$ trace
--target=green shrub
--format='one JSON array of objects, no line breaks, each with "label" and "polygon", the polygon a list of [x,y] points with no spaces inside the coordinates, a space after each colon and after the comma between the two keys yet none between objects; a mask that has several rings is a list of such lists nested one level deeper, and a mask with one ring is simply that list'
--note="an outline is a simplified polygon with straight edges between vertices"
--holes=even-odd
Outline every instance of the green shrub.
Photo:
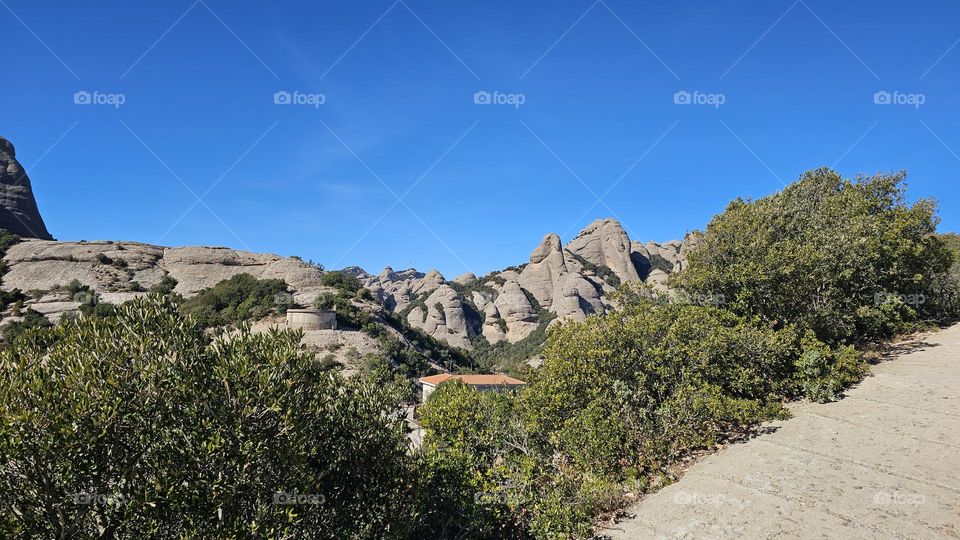
[{"label": "green shrub", "polygon": [[40,329],[52,326],[52,323],[42,314],[29,307],[22,313],[22,320],[11,322],[2,327],[3,339],[6,344],[10,344],[15,343],[17,339],[24,335],[31,335],[31,331],[35,329]]},{"label": "green shrub", "polygon": [[334,287],[338,289],[352,293],[356,293],[361,289],[362,285],[358,278],[352,275],[343,272],[335,271],[331,271],[324,274],[321,278],[321,284],[325,286]]},{"label": "green shrub", "polygon": [[[171,301],[152,296],[119,308],[117,316],[105,319],[78,319],[38,332],[39,339],[17,342],[0,355],[0,519],[0,536],[12,538],[41,537],[88,538],[407,538],[412,524],[412,471],[396,397],[391,386],[357,378],[343,379],[299,347],[300,334],[291,331],[254,334],[245,329],[210,343],[204,332],[179,314]],[[282,504],[299,495],[305,504]]]},{"label": "green shrub", "polygon": [[186,314],[194,316],[205,327],[221,326],[264,317],[273,311],[284,313],[289,306],[287,302],[278,300],[286,297],[288,285],[282,280],[278,279],[259,280],[248,274],[238,274],[198,293],[182,303],[182,311]]},{"label": "green shrub", "polygon": [[[929,199],[907,205],[903,173],[844,180],[832,170],[820,169],[803,174],[799,181],[776,194],[754,201],[737,199],[711,221],[698,247],[689,255],[688,270],[677,277],[675,284],[692,294],[709,295],[726,299],[728,308],[745,317],[756,317],[779,328],[792,323],[814,330],[818,338],[833,343],[852,343],[889,337],[901,329],[909,329],[908,323],[944,317],[935,281],[950,268],[951,256],[942,239],[936,235],[935,203]],[[919,300],[907,310],[884,307],[879,299],[902,297]]]},{"label": "green shrub", "polygon": [[150,293],[162,295],[167,295],[172,294],[178,283],[177,280],[168,274],[164,274],[160,281],[149,289]]}]

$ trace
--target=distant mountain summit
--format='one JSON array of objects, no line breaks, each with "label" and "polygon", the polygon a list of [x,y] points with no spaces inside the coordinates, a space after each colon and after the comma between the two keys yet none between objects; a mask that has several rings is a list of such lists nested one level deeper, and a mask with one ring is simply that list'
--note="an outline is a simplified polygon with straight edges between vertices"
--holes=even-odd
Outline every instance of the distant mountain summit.
[{"label": "distant mountain summit", "polygon": [[0,229],[5,229],[24,238],[35,238],[47,240],[53,239],[47,229],[39,212],[29,179],[25,171],[16,158],[14,144],[0,136]]}]

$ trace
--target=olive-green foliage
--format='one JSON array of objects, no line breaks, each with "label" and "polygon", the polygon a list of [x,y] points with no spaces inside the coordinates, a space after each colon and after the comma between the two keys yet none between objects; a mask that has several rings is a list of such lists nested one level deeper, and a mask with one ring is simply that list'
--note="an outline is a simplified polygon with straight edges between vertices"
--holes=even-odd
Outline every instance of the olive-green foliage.
[{"label": "olive-green foliage", "polygon": [[32,329],[45,328],[52,325],[44,315],[29,307],[22,312],[22,320],[11,322],[3,326],[2,330],[4,343],[8,345],[15,342],[21,336],[25,334],[29,334]]},{"label": "olive-green foliage", "polygon": [[5,253],[8,248],[22,240],[18,235],[11,233],[5,229],[0,229],[0,253]]},{"label": "olive-green foliage", "polygon": [[164,274],[160,281],[149,289],[149,292],[161,295],[167,295],[172,294],[178,283],[177,280],[168,274]]},{"label": "olive-green foliage", "polygon": [[[211,340],[195,322],[181,315],[172,301],[153,295],[120,307],[115,317],[74,319],[19,340],[0,357],[0,537],[14,538],[407,538],[413,517],[410,488],[414,480],[393,386],[356,378],[344,379],[301,348],[297,331],[255,334],[246,329]],[[300,504],[283,504],[293,496]]]},{"label": "olive-green foliage", "polygon": [[[555,314],[541,308],[538,312],[539,324],[535,330],[522,339],[513,343],[503,340],[491,345],[483,336],[477,336],[473,341],[474,348],[471,352],[471,356],[483,371],[498,371],[522,378],[528,370],[524,362],[538,353],[546,340],[548,324],[556,318]],[[498,320],[505,326],[503,319]],[[506,332],[506,327],[501,329]]]},{"label": "olive-green foliage", "polygon": [[[460,384],[442,384],[420,410],[429,462],[455,463],[467,476],[441,503],[457,508],[454,514],[477,520],[461,526],[485,530],[501,523],[539,538],[588,536],[592,515],[615,508],[624,489],[643,489],[647,478],[661,474],[689,452],[712,447],[722,439],[765,420],[784,416],[783,399],[802,396],[829,400],[864,374],[864,364],[851,348],[833,349],[792,325],[778,330],[757,328],[736,315],[716,307],[654,302],[623,296],[619,311],[553,327],[542,351],[543,366],[530,372],[529,386],[516,397],[478,393]],[[460,508],[465,490],[481,494],[479,507]]]},{"label": "olive-green foliage", "polygon": [[355,293],[346,289],[340,289],[336,294],[324,293],[318,296],[313,305],[319,309],[332,309],[336,311],[338,323],[347,327],[360,329],[372,321],[372,317],[369,311],[362,308],[355,304],[354,295]]},{"label": "olive-green foliage", "polygon": [[941,299],[941,307],[945,313],[944,320],[955,320],[960,318],[960,235],[953,233],[941,234],[941,238],[949,250],[952,256],[952,264],[947,272],[943,275],[938,277],[934,286],[934,294],[935,298]]},{"label": "olive-green foliage", "polygon": [[853,343],[887,337],[910,328],[912,323],[945,317],[943,301],[933,288],[935,277],[949,270],[951,258],[943,242],[936,234],[935,202],[926,199],[909,206],[905,201],[905,172],[846,180],[831,170],[820,169],[803,174],[800,180],[780,192],[756,201],[737,199],[711,221],[698,248],[689,255],[689,269],[677,277],[676,285],[691,293],[723,297],[732,311],[780,327],[793,323],[812,329],[819,338],[832,343]]},{"label": "olive-green foliage", "polygon": [[[477,392],[458,381],[450,381],[439,386],[419,411],[421,425],[431,433],[424,441],[418,467],[422,483],[419,504],[422,514],[418,529],[419,537],[440,537],[442,532],[448,538],[501,538],[522,537],[523,525],[516,518],[517,505],[522,502],[519,486],[507,485],[502,475],[521,461],[518,454],[507,450],[509,444],[524,442],[513,437],[522,431],[515,408],[516,401],[502,394]],[[506,457],[511,460],[509,464],[502,460]]]},{"label": "olive-green foliage", "polygon": [[262,318],[272,311],[284,313],[289,305],[284,301],[277,301],[287,299],[287,285],[282,279],[271,279],[259,280],[248,274],[238,274],[211,287],[200,291],[194,296],[184,301],[181,308],[184,313],[194,316],[205,327],[223,326],[243,321]]},{"label": "olive-green foliage", "polygon": [[674,264],[670,262],[658,253],[655,253],[650,255],[649,259],[650,269],[655,269],[660,270],[666,273],[672,273],[674,266]]},{"label": "olive-green foliage", "polygon": [[8,248],[23,240],[18,236],[4,229],[0,229],[0,276],[7,272],[7,264],[2,260]]},{"label": "olive-green foliage", "polygon": [[23,294],[21,290],[15,287],[14,289],[7,291],[0,290],[0,311],[4,311],[12,304],[26,300],[27,296]]},{"label": "olive-green foliage", "polygon": [[343,272],[335,271],[331,271],[325,273],[321,278],[321,284],[325,286],[335,287],[335,288],[355,293],[362,287],[362,285],[357,277]]},{"label": "olive-green foliage", "polygon": [[[553,327],[542,353],[543,367],[529,373],[529,385],[518,397],[488,396],[454,386],[438,389],[423,408],[428,463],[454,463],[465,475],[460,484],[448,483],[447,513],[471,516],[487,527],[506,522],[537,538],[588,537],[591,517],[617,506],[619,492],[645,489],[647,479],[661,475],[691,451],[704,449],[761,421],[786,414],[781,403],[790,399],[833,400],[865,374],[867,365],[852,344],[891,336],[925,322],[948,320],[960,311],[960,237],[936,234],[935,206],[930,200],[906,204],[902,173],[846,181],[824,169],[810,172],[782,192],[755,202],[737,200],[711,222],[699,247],[690,255],[689,268],[674,278],[677,293],[660,299],[631,286],[620,288],[617,311]],[[464,490],[492,494],[493,505],[464,506]]]}]

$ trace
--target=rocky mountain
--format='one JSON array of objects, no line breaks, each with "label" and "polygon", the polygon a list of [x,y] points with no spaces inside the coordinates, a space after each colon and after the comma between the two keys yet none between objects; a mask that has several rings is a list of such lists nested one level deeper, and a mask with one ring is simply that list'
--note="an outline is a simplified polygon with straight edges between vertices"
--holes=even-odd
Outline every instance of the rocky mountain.
[{"label": "rocky mountain", "polygon": [[[639,243],[630,239],[620,223],[613,219],[601,219],[590,224],[565,246],[557,234],[547,234],[524,263],[479,277],[468,273],[449,281],[435,269],[425,273],[412,269],[397,271],[388,267],[376,276],[354,266],[340,271],[358,279],[371,294],[372,300],[380,321],[402,319],[406,325],[451,346],[469,350],[511,347],[534,354],[547,326],[563,320],[581,320],[593,313],[603,313],[612,307],[609,296],[621,283],[641,281],[661,290],[669,274],[685,267],[687,253],[696,246],[699,237],[691,234],[681,241]],[[27,307],[53,320],[80,308],[90,290],[103,302],[118,304],[144,294],[168,275],[177,281],[175,292],[187,297],[241,273],[261,279],[282,278],[291,288],[293,305],[310,306],[318,296],[332,291],[323,285],[324,269],[296,258],[254,253],[219,247],[165,247],[133,242],[52,242],[38,211],[25,173],[15,158],[13,145],[0,137],[0,226],[26,239],[7,248],[1,267],[3,292],[18,289],[27,296],[0,314],[0,325],[20,318]],[[338,333],[328,337],[342,344]]]},{"label": "rocky mountain", "polygon": [[210,287],[237,274],[249,274],[259,279],[274,278],[284,279],[296,292],[294,300],[305,304],[310,303],[323,288],[320,284],[322,269],[297,259],[248,252],[219,247],[192,247],[170,248],[133,242],[98,241],[94,242],[64,242],[37,240],[27,240],[9,247],[4,258],[7,270],[2,279],[2,290],[20,289],[32,298],[28,306],[56,320],[63,314],[77,309],[82,300],[64,296],[63,288],[74,280],[96,292],[103,301],[117,304],[144,294],[167,274],[177,280],[176,292],[188,297],[205,288]]},{"label": "rocky mountain", "polygon": [[398,272],[388,267],[378,276],[361,275],[365,285],[384,306],[405,318],[409,324],[442,341],[469,349],[480,335],[490,344],[501,342],[516,343],[525,339],[542,326],[557,320],[581,320],[592,313],[603,313],[612,306],[607,296],[622,283],[643,281],[658,289],[663,289],[667,275],[684,267],[687,253],[696,245],[699,236],[691,234],[681,241],[639,243],[631,240],[619,222],[613,219],[602,219],[592,223],[564,247],[556,234],[548,234],[531,253],[527,263],[478,278],[469,273],[449,282],[436,270],[424,274],[411,269]]},{"label": "rocky mountain", "polygon": [[30,181],[25,171],[16,158],[14,145],[6,139],[0,136],[0,229],[4,229],[25,238],[52,239],[39,212],[33,193]]},{"label": "rocky mountain", "polygon": [[[580,320],[593,313],[604,313],[611,306],[608,296],[621,282],[642,281],[660,289],[669,274],[683,267],[687,253],[695,244],[697,236],[662,244],[633,242],[615,219],[595,220],[565,247],[556,234],[547,234],[524,263],[479,278],[469,273],[449,281],[436,270],[425,273],[412,269],[396,271],[389,267],[374,276],[354,266],[343,271],[357,277],[383,307],[405,319],[411,326],[452,346],[472,349],[480,337],[490,344],[519,342],[555,320]],[[4,290],[19,289],[29,294],[28,306],[54,320],[77,309],[84,298],[70,298],[64,288],[74,280],[96,292],[102,301],[118,304],[141,295],[168,275],[177,280],[176,292],[187,297],[243,272],[260,279],[277,278],[285,280],[293,291],[293,302],[307,306],[325,289],[320,282],[325,270],[296,258],[246,252],[220,247],[165,247],[133,242],[67,242],[27,240],[9,247],[3,260],[7,269],[0,286]]]}]

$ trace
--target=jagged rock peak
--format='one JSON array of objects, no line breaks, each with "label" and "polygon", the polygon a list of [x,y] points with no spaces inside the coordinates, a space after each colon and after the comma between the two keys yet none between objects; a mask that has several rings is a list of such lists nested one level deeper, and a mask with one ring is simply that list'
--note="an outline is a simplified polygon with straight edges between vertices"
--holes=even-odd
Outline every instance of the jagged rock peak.
[{"label": "jagged rock peak", "polygon": [[52,237],[48,231],[39,212],[29,179],[21,164],[17,161],[13,144],[7,139],[0,137],[0,227],[20,236],[28,238],[37,238],[52,241]]},{"label": "jagged rock peak", "polygon": [[611,218],[597,219],[589,225],[575,238],[566,246],[569,251],[596,265],[609,267],[619,278],[622,282],[639,280],[640,277],[631,259],[631,241],[619,221]]},{"label": "jagged rock peak", "polygon": [[539,246],[533,250],[530,256],[529,261],[534,264],[538,263],[549,257],[551,253],[559,253],[561,250],[561,240],[558,235],[551,233],[545,236]]}]

